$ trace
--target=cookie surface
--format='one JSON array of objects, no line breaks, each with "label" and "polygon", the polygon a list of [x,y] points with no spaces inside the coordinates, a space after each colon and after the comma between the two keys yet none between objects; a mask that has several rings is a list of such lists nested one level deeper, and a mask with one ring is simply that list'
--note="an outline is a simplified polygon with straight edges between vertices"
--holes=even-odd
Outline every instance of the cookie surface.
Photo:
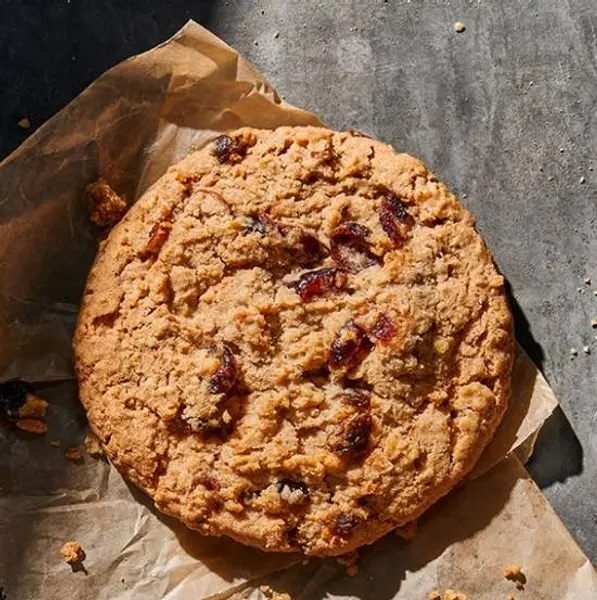
[{"label": "cookie surface", "polygon": [[514,349],[511,318],[500,277],[469,213],[420,161],[365,136],[307,127],[269,131],[245,129],[220,138],[173,167],[129,211],[102,245],[87,282],[74,343],[81,397],[93,429],[114,465],[152,497],[158,508],[206,534],[223,535],[272,551],[297,551],[317,555],[337,555],[371,542],[396,527],[416,518],[470,472],[496,428],[507,406]]}]

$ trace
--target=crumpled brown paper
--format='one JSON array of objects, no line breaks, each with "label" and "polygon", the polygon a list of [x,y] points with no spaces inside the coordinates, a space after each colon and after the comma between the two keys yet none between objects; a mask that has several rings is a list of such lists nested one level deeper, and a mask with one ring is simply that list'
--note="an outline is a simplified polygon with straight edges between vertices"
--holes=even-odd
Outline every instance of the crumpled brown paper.
[{"label": "crumpled brown paper", "polygon": [[[513,401],[500,430],[467,482],[422,517],[416,538],[408,543],[392,533],[363,552],[359,574],[351,579],[335,561],[266,554],[225,539],[207,538],[156,512],[141,492],[128,485],[107,462],[86,456],[81,465],[68,461],[63,454],[67,447],[81,444],[87,426],[72,377],[71,341],[79,297],[97,245],[97,236],[80,201],[85,185],[101,175],[119,192],[134,200],[173,163],[225,130],[245,125],[270,128],[280,125],[321,124],[315,116],[282,102],[274,90],[236,51],[191,21],[169,41],[108,71],[0,164],[0,381],[17,377],[37,382],[38,393],[50,402],[47,436],[37,437],[0,426],[0,584],[9,600],[72,598],[121,600],[130,599],[202,600],[240,596],[263,597],[262,585],[309,600],[329,597],[383,600],[425,598],[431,590],[457,589],[476,599],[515,597],[575,599],[597,597],[597,575],[521,465],[529,456],[538,429],[557,404],[552,391],[526,355],[519,350],[515,369]],[[86,551],[85,571],[73,572],[60,558],[59,549],[66,540],[79,540]],[[505,564],[519,563],[528,579],[524,593],[502,577]],[[60,448],[52,447],[50,440],[60,440]]]}]

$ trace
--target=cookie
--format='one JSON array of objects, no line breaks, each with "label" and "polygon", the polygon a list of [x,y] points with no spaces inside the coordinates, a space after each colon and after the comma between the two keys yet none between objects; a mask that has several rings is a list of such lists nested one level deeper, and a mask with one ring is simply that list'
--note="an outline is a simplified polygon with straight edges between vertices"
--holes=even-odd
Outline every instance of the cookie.
[{"label": "cookie", "polygon": [[76,366],[81,395],[92,428],[113,464],[152,498],[158,509],[209,535],[224,535],[269,551],[298,551],[312,555],[337,555],[351,551],[418,517],[470,472],[507,409],[513,356],[512,322],[500,276],[470,214],[420,161],[361,134],[308,127],[283,127],[273,131],[243,129],[221,137],[172,167],[129,211],[101,245],[84,293],[75,341]]}]

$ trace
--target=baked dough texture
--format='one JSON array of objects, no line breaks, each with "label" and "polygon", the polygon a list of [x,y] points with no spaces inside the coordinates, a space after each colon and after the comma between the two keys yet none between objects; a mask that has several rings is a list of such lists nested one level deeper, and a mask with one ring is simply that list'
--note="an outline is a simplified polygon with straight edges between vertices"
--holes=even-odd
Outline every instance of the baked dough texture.
[{"label": "baked dough texture", "polygon": [[504,282],[475,226],[473,217],[420,161],[356,132],[337,132],[315,127],[282,127],[272,131],[245,128],[221,137],[169,169],[136,203],[102,243],[84,293],[75,340],[76,367],[83,401],[93,430],[115,467],[152,497],[157,508],[208,535],[224,535],[269,551],[298,551],[313,555],[338,555],[370,543],[396,527],[412,521],[456,485],[471,470],[494,433],[507,407],[514,351],[511,315],[504,295]]}]

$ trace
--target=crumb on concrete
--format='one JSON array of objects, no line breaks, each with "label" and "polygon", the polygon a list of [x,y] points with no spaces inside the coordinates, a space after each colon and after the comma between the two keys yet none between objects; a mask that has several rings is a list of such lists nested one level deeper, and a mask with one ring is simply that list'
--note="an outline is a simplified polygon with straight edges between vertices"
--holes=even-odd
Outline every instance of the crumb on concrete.
[{"label": "crumb on concrete", "polygon": [[395,529],[395,533],[401,537],[405,540],[409,541],[413,539],[417,532],[417,527],[418,525],[416,520]]},{"label": "crumb on concrete", "polygon": [[584,176],[581,176],[579,182],[580,184],[584,184],[586,180]]},{"label": "crumb on concrete", "polygon": [[572,347],[569,352],[571,356],[577,356],[578,354],[578,350],[576,348]]},{"label": "crumb on concrete", "polygon": [[589,346],[583,346],[583,350],[584,354],[589,355],[591,354],[591,350]]},{"label": "crumb on concrete", "polygon": [[591,327],[593,328],[597,328],[597,318],[592,318],[590,322]]},{"label": "crumb on concrete", "polygon": [[64,544],[61,549],[60,553],[64,561],[71,565],[83,562],[86,557],[85,553],[80,543],[76,541],[69,541]]},{"label": "crumb on concrete", "polygon": [[82,459],[82,455],[78,448],[74,447],[69,447],[65,453],[65,457],[70,460],[73,461],[78,461]]},{"label": "crumb on concrete", "polygon": [[104,456],[103,450],[99,440],[94,434],[90,432],[86,436],[84,442],[84,446],[87,453],[91,456],[95,458],[99,458]]},{"label": "crumb on concrete", "polygon": [[44,400],[31,393],[28,393],[25,398],[25,402],[18,410],[19,416],[24,418],[27,417],[40,418],[46,415],[48,403]]},{"label": "crumb on concrete", "polygon": [[524,586],[527,582],[527,578],[518,565],[513,564],[511,565],[507,565],[504,569],[504,576],[506,579],[515,583],[518,590],[523,590]]},{"label": "crumb on concrete", "polygon": [[466,29],[466,27],[464,23],[460,22],[457,22],[454,24],[454,28],[455,32],[460,33],[465,31]]},{"label": "crumb on concrete", "polygon": [[587,276],[584,280],[584,283],[588,285],[591,285],[591,279],[588,277]]},{"label": "crumb on concrete", "polygon": [[30,129],[31,125],[31,122],[29,118],[26,117],[21,119],[17,123],[20,128],[25,129]]},{"label": "crumb on concrete", "polygon": [[101,227],[111,227],[121,220],[127,210],[128,206],[125,196],[118,195],[102,177],[95,182],[87,186],[84,197],[85,202],[90,212],[90,217],[93,222]]},{"label": "crumb on concrete", "polygon": [[47,425],[43,421],[33,418],[21,418],[16,421],[16,426],[23,431],[30,433],[41,434],[45,434],[48,429]]}]

